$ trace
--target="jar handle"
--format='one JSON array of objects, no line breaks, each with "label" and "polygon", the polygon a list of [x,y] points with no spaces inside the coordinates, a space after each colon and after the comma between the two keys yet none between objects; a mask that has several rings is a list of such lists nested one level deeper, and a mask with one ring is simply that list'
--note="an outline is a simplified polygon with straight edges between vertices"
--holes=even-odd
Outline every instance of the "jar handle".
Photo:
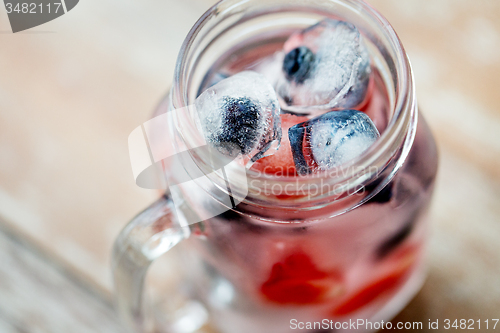
[{"label": "jar handle", "polygon": [[176,216],[174,205],[170,195],[166,194],[143,211],[128,223],[117,238],[114,244],[112,256],[112,265],[115,293],[114,291],[115,302],[119,313],[127,326],[138,332],[150,332],[154,327],[154,320],[145,314],[143,295],[146,274],[151,263],[156,259],[171,249],[182,240],[190,237],[190,230],[187,224],[182,225],[182,220]]}]

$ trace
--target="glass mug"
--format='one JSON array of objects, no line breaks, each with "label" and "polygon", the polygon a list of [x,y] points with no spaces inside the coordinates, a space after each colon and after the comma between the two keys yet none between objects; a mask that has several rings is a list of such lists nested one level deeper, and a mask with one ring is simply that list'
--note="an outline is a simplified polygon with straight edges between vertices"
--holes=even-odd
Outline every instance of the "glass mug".
[{"label": "glass mug", "polygon": [[[418,112],[411,67],[399,39],[386,19],[364,2],[356,0],[227,0],[219,2],[202,16],[189,33],[180,51],[170,94],[159,106],[155,115],[167,115],[165,128],[169,141],[185,146],[183,158],[170,163],[164,161],[162,172],[174,179],[189,162],[210,176],[204,184],[169,187],[161,198],[133,219],[122,231],[114,244],[113,263],[116,302],[120,313],[129,327],[137,332],[243,332],[276,333],[296,331],[311,332],[347,332],[353,328],[345,323],[364,319],[357,331],[373,331],[378,328],[376,322],[388,321],[406,305],[421,287],[425,277],[423,258],[427,227],[426,217],[437,170],[437,149],[427,124]],[[224,187],[224,177],[213,171],[202,155],[188,149],[199,134],[191,119],[181,119],[183,114],[170,111],[187,108],[226,63],[231,62],[234,73],[247,68],[249,59],[260,58],[278,51],[291,33],[316,23],[326,17],[352,22],[361,32],[371,54],[375,88],[370,101],[365,108],[366,113],[375,112],[375,124],[383,128],[380,138],[364,153],[349,164],[351,172],[325,173],[309,177],[275,177],[245,169],[245,180]],[[157,271],[166,271],[166,275],[153,281],[147,273],[154,260]],[[303,186],[310,191],[306,196],[294,195]],[[291,195],[272,192],[277,188],[291,190]],[[328,190],[316,191],[326,183]],[[180,149],[173,143],[171,150]]]}]

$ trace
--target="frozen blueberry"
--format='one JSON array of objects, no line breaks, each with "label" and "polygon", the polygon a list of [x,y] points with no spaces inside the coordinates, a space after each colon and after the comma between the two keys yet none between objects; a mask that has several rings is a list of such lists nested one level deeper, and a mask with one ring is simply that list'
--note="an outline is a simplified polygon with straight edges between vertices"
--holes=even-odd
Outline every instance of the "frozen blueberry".
[{"label": "frozen blueberry", "polygon": [[352,23],[327,18],[314,25],[292,35],[284,44],[284,48],[287,52],[283,67],[283,73],[276,82],[276,93],[281,97],[282,107],[291,111],[301,112],[305,109],[348,109],[357,107],[366,99],[371,75],[371,60],[367,46],[361,33]]},{"label": "frozen blueberry", "polygon": [[244,71],[222,80],[204,91],[195,101],[195,106],[199,119],[199,126],[209,146],[214,147],[220,153],[226,156],[236,157],[240,154],[245,155],[254,161],[272,152],[277,148],[281,138],[280,111],[278,100],[273,88],[264,75],[251,71]]},{"label": "frozen blueberry", "polygon": [[226,150],[230,150],[236,146],[242,154],[246,154],[250,152],[258,139],[258,134],[259,124],[258,120],[260,115],[256,104],[246,97],[235,98],[226,96],[223,98],[222,121],[222,126],[226,129],[220,133],[215,133],[212,141],[217,142],[219,146]]},{"label": "frozen blueberry", "polygon": [[284,59],[283,64],[283,70],[289,80],[294,81],[298,83],[303,83],[308,77],[314,64],[315,56],[313,52],[308,48],[304,46],[300,46],[287,53]]},{"label": "frozen blueberry", "polygon": [[340,165],[359,156],[374,143],[379,136],[379,132],[369,117],[362,112],[354,110],[347,110],[343,111],[332,111],[324,114],[305,122],[292,126],[288,131],[294,162],[298,173],[303,175],[309,173],[319,170],[327,170]]}]

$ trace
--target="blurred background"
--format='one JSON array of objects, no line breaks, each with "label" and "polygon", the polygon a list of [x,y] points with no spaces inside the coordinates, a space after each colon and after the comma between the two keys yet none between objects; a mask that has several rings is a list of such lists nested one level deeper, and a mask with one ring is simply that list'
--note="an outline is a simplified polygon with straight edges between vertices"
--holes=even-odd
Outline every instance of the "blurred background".
[{"label": "blurred background", "polygon": [[[136,187],[132,176],[126,138],[134,128],[149,118],[156,105],[169,88],[178,51],[185,36],[198,17],[215,2],[210,0],[158,1],[119,0],[85,0],[66,15],[36,28],[12,34],[5,9],[0,11],[0,332],[58,332],[113,331],[113,320],[82,324],[87,319],[96,320],[87,303],[104,317],[110,314],[109,293],[111,288],[110,253],[113,241],[125,223],[157,197],[157,192]],[[371,4],[387,17],[401,38],[414,68],[420,108],[435,134],[440,152],[440,170],[431,214],[432,232],[429,254],[429,279],[416,298],[398,317],[403,321],[455,318],[477,319],[498,318],[500,310],[500,93],[500,0],[369,0]],[[75,306],[58,308],[57,289],[67,287],[69,295],[86,299]],[[57,321],[43,311],[48,303],[57,308]],[[44,292],[37,289],[36,283],[45,284]]]}]

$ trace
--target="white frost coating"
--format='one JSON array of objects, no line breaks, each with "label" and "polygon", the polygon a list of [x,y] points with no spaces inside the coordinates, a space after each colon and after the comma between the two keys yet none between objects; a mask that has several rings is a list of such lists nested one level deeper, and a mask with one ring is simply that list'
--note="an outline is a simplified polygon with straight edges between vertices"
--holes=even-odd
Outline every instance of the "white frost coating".
[{"label": "white frost coating", "polygon": [[309,142],[314,159],[320,170],[326,170],[338,166],[359,156],[371,146],[378,138],[379,134],[376,128],[368,116],[360,112],[354,111],[334,111],[333,115],[342,113],[348,115],[348,118],[334,117],[330,120],[325,117],[325,121],[319,121],[315,122],[311,125]]},{"label": "white frost coating", "polygon": [[301,46],[308,47],[315,55],[314,63],[310,73],[302,84],[288,79],[283,72],[277,84],[277,93],[288,106],[311,106],[325,108],[331,108],[335,107],[350,108],[359,104],[363,101],[368,85],[368,80],[371,72],[369,55],[358,29],[350,23],[329,19],[325,19],[319,23],[291,37],[285,46],[292,49]]},{"label": "white frost coating", "polygon": [[[279,114],[280,110],[276,94],[271,84],[264,75],[251,71],[244,71],[223,80],[206,90],[196,99],[195,104],[201,124],[202,130],[207,142],[224,154],[233,157],[240,153],[244,153],[251,159],[255,160],[264,156],[264,153],[274,146],[274,148],[278,147],[281,136],[281,130]],[[243,100],[255,106],[255,112],[257,116],[247,121],[246,125],[240,130],[246,133],[236,132],[232,137],[228,137],[233,129],[228,126],[228,101]]]}]

